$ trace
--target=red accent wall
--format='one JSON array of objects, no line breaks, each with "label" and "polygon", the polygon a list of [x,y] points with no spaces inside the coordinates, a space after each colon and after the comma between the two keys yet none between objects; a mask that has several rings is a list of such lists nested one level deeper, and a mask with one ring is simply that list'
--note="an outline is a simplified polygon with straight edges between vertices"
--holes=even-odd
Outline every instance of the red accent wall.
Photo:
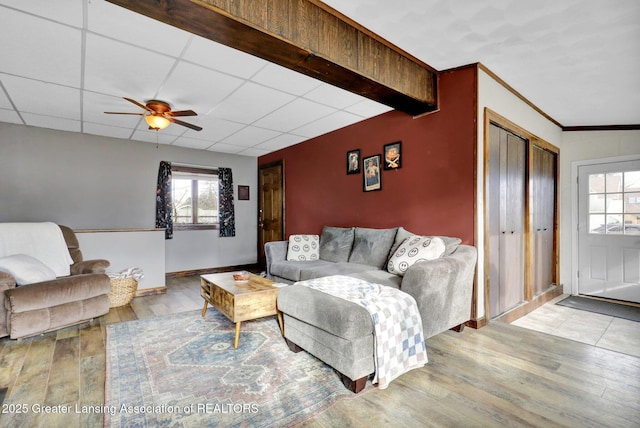
[{"label": "red accent wall", "polygon": [[[263,156],[257,160],[260,165],[283,159],[285,164],[285,195],[286,235],[302,233],[320,233],[324,225],[346,227],[354,226],[378,228],[401,226],[414,233],[428,235],[443,235],[460,237],[466,244],[474,245],[476,138],[476,67],[469,67],[439,74],[439,111],[415,119],[404,113],[393,111]],[[381,171],[382,190],[363,193],[363,175],[346,175],[346,154],[348,150],[361,149],[361,158],[382,153],[384,144],[402,141],[402,169]]]}]

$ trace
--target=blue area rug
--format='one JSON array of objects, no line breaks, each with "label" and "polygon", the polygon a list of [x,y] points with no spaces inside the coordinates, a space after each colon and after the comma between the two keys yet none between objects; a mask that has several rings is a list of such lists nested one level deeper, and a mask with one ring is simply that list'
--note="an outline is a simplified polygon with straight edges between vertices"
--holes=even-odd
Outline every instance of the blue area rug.
[{"label": "blue area rug", "polygon": [[198,311],[182,313],[165,317],[115,324],[107,326],[107,369],[105,399],[105,426],[138,427],[184,426],[195,427],[278,427],[295,425],[321,412],[340,399],[354,396],[342,383],[338,374],[330,367],[305,352],[295,353],[290,351],[282,337],[275,317],[242,323],[238,350],[233,348],[235,325],[214,309],[210,309],[204,319]]}]

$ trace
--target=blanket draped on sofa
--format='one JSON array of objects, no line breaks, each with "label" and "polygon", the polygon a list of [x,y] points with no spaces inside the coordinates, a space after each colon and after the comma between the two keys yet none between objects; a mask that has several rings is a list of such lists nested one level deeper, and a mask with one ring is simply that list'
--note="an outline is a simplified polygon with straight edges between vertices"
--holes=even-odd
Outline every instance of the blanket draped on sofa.
[{"label": "blanket draped on sofa", "polygon": [[422,326],[422,320],[415,299],[406,293],[393,288],[342,275],[335,275],[297,282],[296,285],[303,285],[317,290],[349,301],[364,307],[371,315],[374,326],[374,360],[376,368],[373,383],[378,383],[378,387],[382,389],[386,388],[392,380],[412,369],[424,366],[428,362]]}]

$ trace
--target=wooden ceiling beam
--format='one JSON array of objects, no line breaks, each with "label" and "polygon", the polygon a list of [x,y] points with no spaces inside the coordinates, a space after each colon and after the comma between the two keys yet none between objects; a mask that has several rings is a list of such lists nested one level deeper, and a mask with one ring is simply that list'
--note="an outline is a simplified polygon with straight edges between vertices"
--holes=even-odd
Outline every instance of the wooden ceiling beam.
[{"label": "wooden ceiling beam", "polygon": [[393,45],[318,0],[158,0],[150,1],[128,0],[106,0],[128,9],[214,41],[248,53],[389,106],[412,115],[423,114],[437,109],[437,72],[430,67]]}]

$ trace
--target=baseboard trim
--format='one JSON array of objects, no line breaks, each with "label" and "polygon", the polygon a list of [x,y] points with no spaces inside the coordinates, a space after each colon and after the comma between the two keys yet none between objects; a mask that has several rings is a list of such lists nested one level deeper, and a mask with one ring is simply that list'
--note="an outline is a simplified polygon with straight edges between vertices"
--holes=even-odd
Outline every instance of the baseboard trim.
[{"label": "baseboard trim", "polygon": [[241,265],[229,266],[213,268],[208,268],[192,270],[181,271],[173,272],[169,272],[165,274],[165,278],[171,278],[191,276],[225,272],[229,272],[241,270],[246,270],[253,273],[258,273],[263,270],[261,266],[257,264],[249,264],[245,265]]},{"label": "baseboard trim", "polygon": [[166,293],[168,287],[164,286],[159,286],[161,287],[146,288],[137,290],[134,295],[134,297],[138,297],[154,295],[162,294]]},{"label": "baseboard trim", "polygon": [[532,300],[523,304],[508,312],[495,318],[494,320],[503,322],[510,323],[533,311],[539,307],[563,293],[563,285],[558,286],[554,286],[536,297]]}]

